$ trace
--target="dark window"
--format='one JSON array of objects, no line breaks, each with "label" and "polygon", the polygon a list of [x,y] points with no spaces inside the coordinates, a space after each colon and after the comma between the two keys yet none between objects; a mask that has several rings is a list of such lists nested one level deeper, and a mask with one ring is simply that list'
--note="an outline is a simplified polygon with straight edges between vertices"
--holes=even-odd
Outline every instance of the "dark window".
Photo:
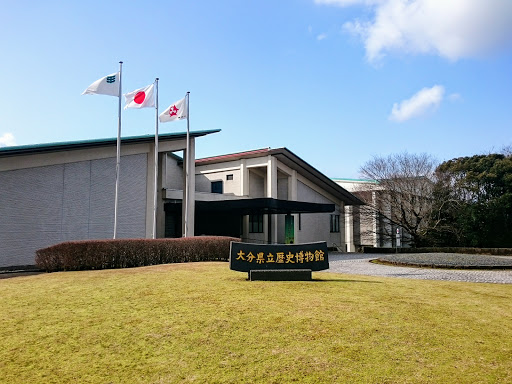
[{"label": "dark window", "polygon": [[215,193],[222,194],[223,192],[223,182],[221,181],[212,181],[211,184],[211,193]]},{"label": "dark window", "polygon": [[226,180],[233,180],[233,174],[229,174],[227,175],[226,176]]},{"label": "dark window", "polygon": [[333,214],[331,215],[330,216],[330,232],[333,233],[339,233],[340,231],[340,215]]},{"label": "dark window", "polygon": [[298,217],[298,230],[301,230],[301,215],[299,212]]},{"label": "dark window", "polygon": [[249,215],[249,232],[252,233],[263,233],[263,214],[257,214],[253,215]]}]

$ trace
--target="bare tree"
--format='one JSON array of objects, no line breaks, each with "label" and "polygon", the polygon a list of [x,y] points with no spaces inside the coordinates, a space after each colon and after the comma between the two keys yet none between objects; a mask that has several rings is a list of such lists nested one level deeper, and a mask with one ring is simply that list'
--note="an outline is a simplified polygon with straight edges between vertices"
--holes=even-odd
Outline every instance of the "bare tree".
[{"label": "bare tree", "polygon": [[361,237],[373,237],[375,245],[386,246],[396,246],[396,238],[400,237],[402,243],[417,246],[421,244],[429,227],[428,221],[432,216],[433,203],[432,194],[437,163],[430,155],[424,154],[415,155],[405,152],[384,157],[374,157],[360,168],[360,173],[363,178],[373,181],[373,183],[365,183],[356,194],[367,204],[361,207],[360,216]]}]

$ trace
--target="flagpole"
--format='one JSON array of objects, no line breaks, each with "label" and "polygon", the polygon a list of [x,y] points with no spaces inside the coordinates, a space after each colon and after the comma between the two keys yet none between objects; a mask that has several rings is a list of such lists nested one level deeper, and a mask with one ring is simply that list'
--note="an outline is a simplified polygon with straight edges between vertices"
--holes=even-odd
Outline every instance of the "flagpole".
[{"label": "flagpole", "polygon": [[114,228],[113,239],[116,239],[117,233],[117,227],[118,205],[119,184],[120,168],[120,157],[121,135],[121,107],[122,85],[122,66],[123,62],[120,60],[119,79],[118,107],[118,127],[117,144],[116,167],[115,195],[114,212]]},{"label": "flagpole", "polygon": [[186,189],[185,194],[186,197],[185,202],[185,221],[184,236],[187,237],[188,235],[188,221],[189,199],[189,193],[190,195],[189,186],[190,182],[189,177],[190,146],[189,141],[189,101],[189,96],[190,92],[187,92],[186,96],[187,118],[187,122],[186,145],[186,181],[185,185]]},{"label": "flagpole", "polygon": [[156,239],[157,235],[157,197],[158,175],[158,159],[159,155],[158,142],[159,118],[158,109],[158,84],[159,78],[155,78],[156,94],[156,101],[155,105],[156,117],[155,140],[155,154],[154,163],[155,161],[154,170],[154,191],[153,212],[153,239]]}]

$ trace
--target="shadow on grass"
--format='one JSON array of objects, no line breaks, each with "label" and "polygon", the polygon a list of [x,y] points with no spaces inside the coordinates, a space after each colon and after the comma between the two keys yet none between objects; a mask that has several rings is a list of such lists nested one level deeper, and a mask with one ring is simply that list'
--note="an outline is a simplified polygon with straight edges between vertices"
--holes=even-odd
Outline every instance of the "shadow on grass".
[{"label": "shadow on grass", "polygon": [[41,274],[46,272],[34,271],[30,271],[32,272],[4,272],[0,273],[0,280],[4,279],[8,279],[18,277],[22,277],[36,275]]},{"label": "shadow on grass", "polygon": [[351,279],[350,279],[313,279],[310,281],[315,282],[330,282],[349,283],[355,282],[360,283],[365,283],[380,284],[383,282],[377,281],[355,280]]},{"label": "shadow on grass", "polygon": [[287,282],[291,283],[298,282],[305,282],[318,283],[327,282],[332,283],[330,282],[343,283],[363,283],[382,284],[382,282],[378,281],[355,280],[353,279],[323,279],[301,280],[256,280],[252,281],[248,278],[240,278],[238,279],[230,279],[233,280],[243,281],[250,282],[259,282],[274,283]]}]

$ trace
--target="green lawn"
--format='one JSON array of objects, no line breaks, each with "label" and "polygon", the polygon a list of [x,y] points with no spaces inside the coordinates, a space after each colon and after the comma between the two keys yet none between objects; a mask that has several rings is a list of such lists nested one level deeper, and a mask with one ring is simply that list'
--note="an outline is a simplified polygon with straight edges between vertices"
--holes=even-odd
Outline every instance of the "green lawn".
[{"label": "green lawn", "polygon": [[191,263],[118,270],[54,273],[0,280],[0,383],[378,383],[512,383],[512,285],[424,281],[315,273],[313,282],[249,282],[246,273],[230,271],[227,263]]}]

